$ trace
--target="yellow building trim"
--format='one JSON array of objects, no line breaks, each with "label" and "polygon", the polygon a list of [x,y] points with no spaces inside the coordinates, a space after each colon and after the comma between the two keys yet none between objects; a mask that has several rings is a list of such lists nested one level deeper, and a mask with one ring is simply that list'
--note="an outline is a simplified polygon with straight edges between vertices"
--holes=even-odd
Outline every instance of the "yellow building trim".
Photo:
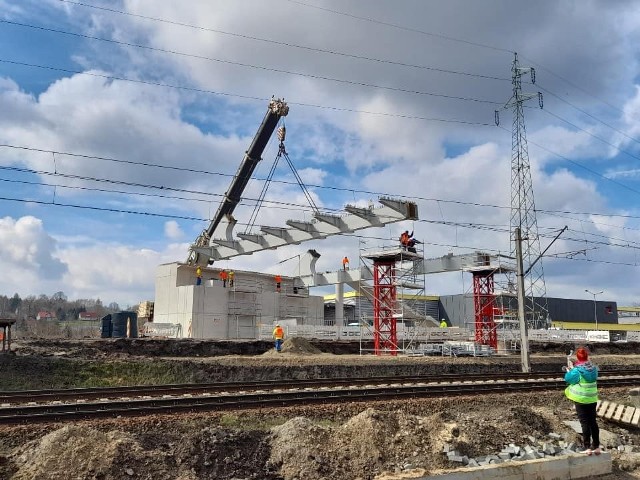
[{"label": "yellow building trim", "polygon": [[[595,323],[591,322],[574,322],[552,321],[552,327],[568,330],[595,330]],[[640,323],[636,324],[616,324],[598,323],[598,330],[609,331],[640,331]]]},{"label": "yellow building trim", "polygon": [[[436,295],[418,295],[402,294],[398,294],[397,297],[399,299],[424,300],[425,301],[438,301],[440,297]],[[348,291],[350,292],[345,292],[343,297],[344,299],[351,298],[356,298],[360,296],[359,292],[355,291]],[[330,301],[335,301],[337,295],[333,294],[328,294],[323,297],[325,302]]]},{"label": "yellow building trim", "polygon": [[617,306],[617,311],[620,312],[636,313],[640,313],[640,306]]}]

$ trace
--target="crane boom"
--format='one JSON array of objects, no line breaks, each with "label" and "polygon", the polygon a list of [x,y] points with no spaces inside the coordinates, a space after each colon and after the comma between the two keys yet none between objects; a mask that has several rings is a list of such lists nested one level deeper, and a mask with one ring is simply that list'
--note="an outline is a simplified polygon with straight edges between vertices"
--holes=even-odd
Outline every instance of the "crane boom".
[{"label": "crane boom", "polygon": [[[247,151],[216,213],[212,219],[207,229],[202,232],[196,240],[195,246],[207,246],[217,227],[224,218],[231,215],[240,201],[241,196],[249,181],[259,161],[264,150],[280,119],[288,114],[289,107],[283,100],[272,98],[269,103],[266,114]],[[187,262],[191,264],[204,264],[197,254],[192,248]]]}]

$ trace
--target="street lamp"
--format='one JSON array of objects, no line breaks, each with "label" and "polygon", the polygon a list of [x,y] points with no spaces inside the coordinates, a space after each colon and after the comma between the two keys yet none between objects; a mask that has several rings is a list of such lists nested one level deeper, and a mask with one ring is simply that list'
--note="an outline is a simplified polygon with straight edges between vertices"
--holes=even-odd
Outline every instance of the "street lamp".
[{"label": "street lamp", "polygon": [[597,307],[596,300],[596,296],[603,293],[603,291],[595,292],[591,292],[590,290],[586,289],[584,291],[592,295],[593,295],[594,307],[595,328],[595,330],[598,330]]}]

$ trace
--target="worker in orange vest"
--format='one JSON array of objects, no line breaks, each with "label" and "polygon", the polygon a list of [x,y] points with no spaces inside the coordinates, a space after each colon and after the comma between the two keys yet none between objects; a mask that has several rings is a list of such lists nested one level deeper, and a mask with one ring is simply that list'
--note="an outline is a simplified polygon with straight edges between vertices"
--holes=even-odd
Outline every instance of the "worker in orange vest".
[{"label": "worker in orange vest", "polygon": [[279,292],[281,291],[281,276],[279,275],[275,275],[274,280],[275,278],[276,286],[276,291]]},{"label": "worker in orange vest", "polygon": [[347,256],[345,256],[342,261],[343,269],[345,271],[349,269],[349,260]]},{"label": "worker in orange vest", "polygon": [[278,324],[276,324],[274,329],[273,332],[273,337],[275,341],[275,350],[280,353],[282,345],[284,337],[284,331],[282,327]]},{"label": "worker in orange vest", "polygon": [[223,283],[223,288],[226,288],[227,279],[228,277],[228,273],[225,271],[227,270],[221,270],[219,274],[219,276]]}]

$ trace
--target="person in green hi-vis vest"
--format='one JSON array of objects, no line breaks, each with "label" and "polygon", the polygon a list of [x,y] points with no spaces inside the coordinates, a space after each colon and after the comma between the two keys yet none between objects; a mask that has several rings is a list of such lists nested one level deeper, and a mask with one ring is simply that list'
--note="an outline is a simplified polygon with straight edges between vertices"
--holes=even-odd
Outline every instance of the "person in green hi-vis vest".
[{"label": "person in green hi-vis vest", "polygon": [[601,451],[596,409],[598,398],[597,380],[598,376],[598,367],[590,362],[587,348],[579,347],[576,351],[576,362],[568,367],[564,379],[568,385],[565,390],[565,396],[574,402],[577,414],[582,428],[584,450],[580,453],[601,455]]}]

